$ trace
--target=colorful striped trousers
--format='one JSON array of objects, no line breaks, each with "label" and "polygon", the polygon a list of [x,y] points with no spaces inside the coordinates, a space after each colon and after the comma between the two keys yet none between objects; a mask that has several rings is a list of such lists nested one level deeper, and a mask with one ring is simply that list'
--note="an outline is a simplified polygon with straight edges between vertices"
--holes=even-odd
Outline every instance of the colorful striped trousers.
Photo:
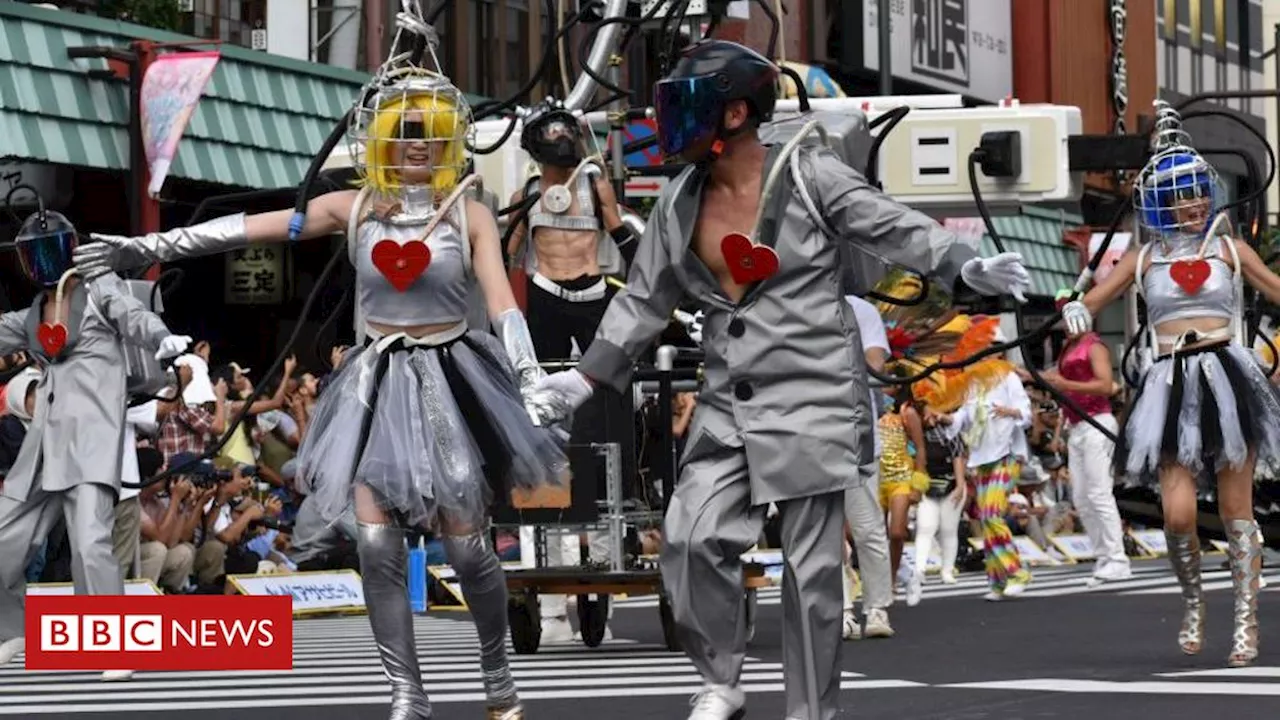
[{"label": "colorful striped trousers", "polygon": [[981,466],[972,471],[975,484],[978,514],[983,534],[986,573],[992,590],[1002,592],[1010,579],[1021,577],[1024,573],[1017,548],[1013,541],[1012,534],[1005,519],[1008,509],[1008,495],[1013,492],[1015,483],[1020,475],[1020,462],[1012,455],[1000,461]]}]

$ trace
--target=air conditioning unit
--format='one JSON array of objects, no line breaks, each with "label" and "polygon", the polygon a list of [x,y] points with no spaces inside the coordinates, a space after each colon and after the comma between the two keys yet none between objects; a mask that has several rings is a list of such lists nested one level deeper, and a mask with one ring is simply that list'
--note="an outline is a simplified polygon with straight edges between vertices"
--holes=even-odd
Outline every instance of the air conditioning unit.
[{"label": "air conditioning unit", "polygon": [[178,8],[180,12],[186,13],[190,13],[194,12],[194,0],[178,0]]}]

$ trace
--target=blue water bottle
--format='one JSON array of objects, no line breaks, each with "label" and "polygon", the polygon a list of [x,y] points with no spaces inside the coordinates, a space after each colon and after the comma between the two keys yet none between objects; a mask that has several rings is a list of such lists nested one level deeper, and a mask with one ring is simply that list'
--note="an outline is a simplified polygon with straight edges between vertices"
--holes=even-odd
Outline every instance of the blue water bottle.
[{"label": "blue water bottle", "polygon": [[428,583],[426,565],[427,554],[420,541],[419,547],[411,549],[408,554],[408,591],[411,608],[414,613],[425,613],[429,608],[429,604],[427,588]]}]

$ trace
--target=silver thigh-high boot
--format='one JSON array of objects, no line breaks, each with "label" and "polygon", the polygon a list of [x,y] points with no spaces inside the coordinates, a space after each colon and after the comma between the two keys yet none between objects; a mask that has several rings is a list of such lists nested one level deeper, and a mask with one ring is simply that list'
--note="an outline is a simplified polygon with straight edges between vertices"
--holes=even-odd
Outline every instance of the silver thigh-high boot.
[{"label": "silver thigh-high boot", "polygon": [[1183,618],[1178,637],[1179,646],[1185,654],[1194,655],[1200,652],[1203,645],[1205,621],[1205,607],[1201,583],[1201,551],[1198,537],[1195,533],[1187,534],[1177,534],[1166,529],[1165,533],[1170,561],[1180,585],[1185,605]]},{"label": "silver thigh-high boot", "polygon": [[358,548],[365,599],[370,622],[386,675],[392,686],[392,700],[389,720],[425,720],[432,717],[431,705],[423,687],[417,653],[413,618],[408,599],[407,580],[407,555],[404,530],[392,524],[373,524],[358,522]]},{"label": "silver thigh-high boot", "polygon": [[1234,594],[1232,649],[1227,664],[1232,667],[1243,667],[1252,664],[1258,655],[1259,638],[1257,612],[1257,605],[1260,581],[1262,556],[1259,527],[1255,520],[1228,520],[1226,524],[1229,556]]},{"label": "silver thigh-high boot", "polygon": [[480,660],[488,707],[488,720],[523,720],[524,713],[511,672],[506,650],[508,627],[507,611],[508,597],[505,576],[498,558],[488,539],[488,532],[481,531],[463,535],[443,535],[443,541],[449,562],[458,576],[464,598],[474,619],[480,644]]}]

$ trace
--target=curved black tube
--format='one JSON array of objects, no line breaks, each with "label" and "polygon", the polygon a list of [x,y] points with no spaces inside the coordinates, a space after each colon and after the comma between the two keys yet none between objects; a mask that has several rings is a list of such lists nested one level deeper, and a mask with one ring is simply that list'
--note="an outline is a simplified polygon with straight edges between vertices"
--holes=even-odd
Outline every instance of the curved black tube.
[{"label": "curved black tube", "polygon": [[880,148],[887,136],[902,120],[910,111],[909,106],[899,106],[883,114],[868,124],[868,130],[874,130],[882,124],[887,124],[885,128],[875,136],[868,154],[867,165],[864,174],[871,185],[881,189],[878,179],[878,156]]}]

